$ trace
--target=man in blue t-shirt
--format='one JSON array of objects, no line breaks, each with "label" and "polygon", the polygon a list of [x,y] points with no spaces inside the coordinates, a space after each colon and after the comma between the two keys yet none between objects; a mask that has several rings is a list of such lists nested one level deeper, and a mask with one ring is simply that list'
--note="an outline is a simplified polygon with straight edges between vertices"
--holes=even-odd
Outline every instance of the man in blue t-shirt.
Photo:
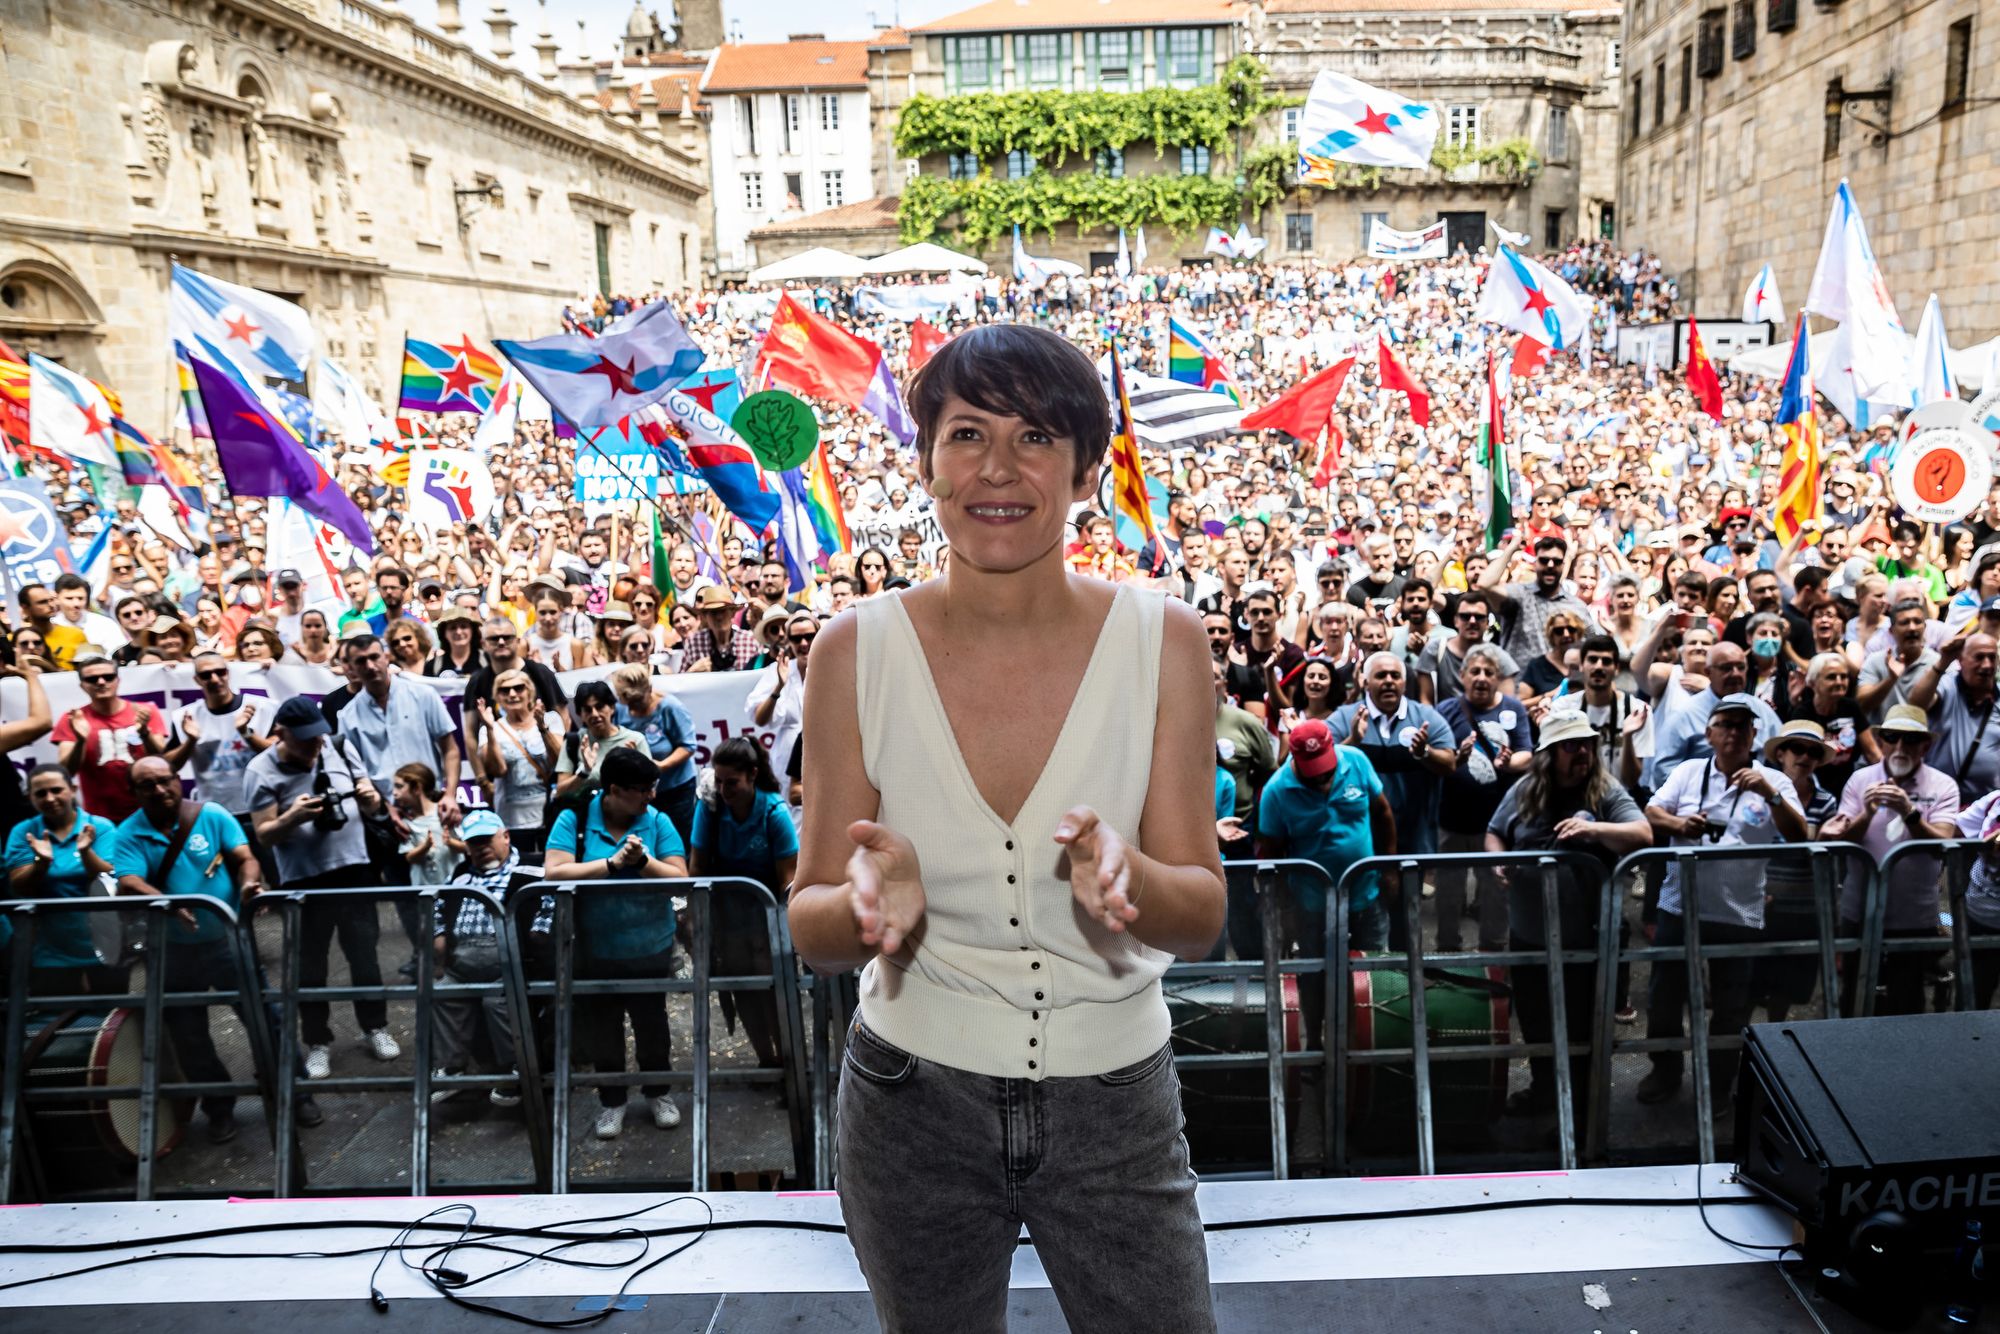
[{"label": "man in blue t-shirt", "polygon": [[[564,810],[553,824],[544,854],[544,871],[550,881],[590,881],[685,878],[685,848],[670,819],[651,805],[658,769],[652,758],[635,748],[619,747],[601,757],[599,772],[602,789],[584,808]],[[593,886],[575,904],[576,974],[579,978],[670,978],[673,974],[674,916],[670,894]],[[579,1047],[599,1073],[625,1074],[624,1018],[629,1014],[640,1071],[671,1070],[671,1047],[664,992],[630,992],[577,998],[575,1014]],[[601,1108],[594,1133],[609,1140],[622,1132],[628,1088],[609,1084],[598,1089]],[[645,1085],[656,1127],[676,1127],[682,1118],[666,1084]]]},{"label": "man in blue t-shirt", "polygon": [[[146,757],[133,765],[129,780],[141,806],[115,830],[111,861],[121,895],[207,898],[231,910],[263,890],[262,871],[238,821],[218,804],[185,805],[177,772],[160,757]],[[202,904],[178,908],[166,942],[163,985],[168,992],[241,991],[227,916]],[[233,1079],[214,1048],[205,1006],[169,1006],[163,1020],[187,1081],[228,1084]],[[234,1096],[219,1094],[201,1098],[211,1141],[220,1144],[235,1138]],[[299,1125],[318,1126],[324,1117],[311,1098],[300,1092],[295,1113]],[[275,1006],[266,1006],[272,1037],[282,1030]]]},{"label": "man in blue t-shirt", "polygon": [[[1326,722],[1308,718],[1295,726],[1290,735],[1290,759],[1266,785],[1258,803],[1257,856],[1261,859],[1300,858],[1320,865],[1336,887],[1347,868],[1367,857],[1395,852],[1395,820],[1375,767],[1359,749],[1336,745]],[[1282,901],[1285,950],[1298,957],[1323,957],[1326,946],[1326,892],[1321,884],[1293,881]],[[1389,916],[1374,875],[1357,876],[1348,887],[1349,947],[1364,952],[1380,952],[1388,947]],[[1318,1049],[1324,1013],[1324,974],[1301,974],[1300,1005],[1307,1018],[1309,1047]]]}]

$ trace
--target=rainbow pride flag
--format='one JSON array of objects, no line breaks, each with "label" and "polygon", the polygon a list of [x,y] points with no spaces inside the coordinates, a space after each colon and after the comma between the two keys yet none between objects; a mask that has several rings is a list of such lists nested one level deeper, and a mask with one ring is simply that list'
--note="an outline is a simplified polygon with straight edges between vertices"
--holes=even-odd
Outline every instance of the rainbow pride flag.
[{"label": "rainbow pride flag", "polygon": [[1175,381],[1197,385],[1203,390],[1223,393],[1240,405],[1243,400],[1222,358],[1195,332],[1176,319],[1169,318],[1169,378]]},{"label": "rainbow pride flag", "polygon": [[852,540],[826,457],[824,439],[816,445],[805,472],[810,517],[823,547],[830,552],[846,552],[852,550]]},{"label": "rainbow pride flag", "polygon": [[503,368],[492,354],[474,344],[468,335],[462,335],[460,344],[435,344],[406,336],[399,408],[424,411],[485,413],[490,407],[503,379]]}]

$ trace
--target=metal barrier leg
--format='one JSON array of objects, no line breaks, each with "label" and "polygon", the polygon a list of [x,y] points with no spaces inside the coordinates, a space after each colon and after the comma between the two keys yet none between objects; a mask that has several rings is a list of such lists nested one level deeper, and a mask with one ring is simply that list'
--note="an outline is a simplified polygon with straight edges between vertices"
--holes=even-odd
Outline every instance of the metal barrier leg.
[{"label": "metal barrier leg", "polygon": [[[434,949],[428,940],[415,944],[415,1030],[412,1036],[413,1056],[413,1076],[411,1093],[412,1133],[410,1166],[411,1194],[421,1197],[430,1194],[432,1035],[431,1010],[435,980]],[[418,910],[424,923],[436,922],[436,889],[425,889],[419,898]],[[370,911],[380,911],[371,903]]]},{"label": "metal barrier leg", "polygon": [[[1838,869],[1835,858],[1828,850],[1821,848],[1809,855],[1821,968],[1822,1003],[1821,1018],[1832,1018],[1838,1015],[1839,982],[1835,941],[1839,935],[1835,907],[1839,891],[1836,879]],[[1859,965],[1858,957],[1853,964]]]},{"label": "metal barrier leg", "polygon": [[1577,1163],[1573,1093],[1566,991],[1558,898],[1557,867],[1551,860],[1543,859],[1538,864],[1544,923],[1544,951],[1547,962],[1554,1074],[1557,1103],[1559,1156],[1563,1170],[1574,1170]]},{"label": "metal barrier leg", "polygon": [[813,1106],[813,1183],[816,1190],[833,1189],[832,1148],[831,1070],[830,1052],[832,1039],[834,992],[830,979],[815,974],[811,986],[813,1038],[811,1056],[811,1075]]},{"label": "metal barrier leg", "polygon": [[1621,942],[1625,905],[1617,869],[1604,880],[1600,897],[1597,954],[1598,973],[1594,1001],[1596,1043],[1590,1066],[1589,1112],[1583,1159],[1594,1166],[1604,1165],[1607,1155],[1611,1084],[1616,1033],[1617,981],[1623,953]]},{"label": "metal barrier leg", "polygon": [[138,1116],[138,1155],[135,1199],[141,1203],[153,1199],[154,1149],[158,1115],[161,1040],[164,1023],[163,993],[164,989],[168,900],[161,899],[146,917],[147,976],[144,1007]]},{"label": "metal barrier leg", "polygon": [[14,1204],[15,1170],[19,1132],[25,1117],[21,1102],[24,1071],[16,1054],[24,1051],[26,1013],[34,931],[31,909],[11,914],[15,929],[10,949],[10,971],[4,1045],[0,1053],[0,1113],[0,1205]]},{"label": "metal barrier leg", "polygon": [[1419,1175],[1435,1174],[1434,1115],[1431,1079],[1421,919],[1422,864],[1414,860],[1404,860],[1399,870],[1409,944],[1406,959],[1410,1001]]},{"label": "metal barrier leg", "polygon": [[1254,873],[1262,936],[1266,1069],[1273,1180],[1289,1180],[1288,1128],[1286,1115],[1283,1022],[1283,977],[1280,954],[1281,942],[1274,868],[1261,864]]},{"label": "metal barrier leg", "polygon": [[693,974],[692,1042],[693,1046],[693,1121],[691,1153],[691,1190],[709,1190],[710,1033],[711,957],[713,946],[713,886],[705,881],[697,884],[688,896],[689,909],[695,916]]},{"label": "metal barrier leg", "polygon": [[1350,1017],[1353,1000],[1353,973],[1349,953],[1350,927],[1349,896],[1343,884],[1336,884],[1329,894],[1328,928],[1324,962],[1327,971],[1322,1110],[1323,1172],[1328,1175],[1344,1174],[1348,1167],[1347,1113],[1349,1091]]},{"label": "metal barrier leg", "polygon": [[551,1164],[553,1193],[564,1194],[569,1190],[571,1082],[573,1055],[573,1005],[575,904],[573,893],[565,887],[556,891],[552,929],[556,948],[553,1070],[554,1074]]},{"label": "metal barrier leg", "polygon": [[303,1150],[297,1138],[296,1104],[298,1069],[298,989],[301,966],[301,935],[299,923],[304,901],[302,894],[290,893],[280,903],[282,1026],[278,1039],[277,1078],[279,1093],[276,1111],[275,1194],[279,1199],[294,1195],[304,1186],[306,1178]]},{"label": "metal barrier leg", "polygon": [[523,1111],[538,1193],[552,1193],[552,1164],[546,1092],[542,1084],[541,1052],[533,1016],[533,1003],[528,991],[526,952],[522,945],[515,905],[510,896],[504,899],[499,933],[503,952],[502,978],[506,988],[506,1003],[512,1015],[515,1034],[516,1086],[523,1100]]},{"label": "metal barrier leg", "polygon": [[1715,1162],[1713,1119],[1711,1111],[1711,1074],[1709,1062],[1709,1027],[1706,1003],[1707,986],[1701,963],[1699,895],[1687,892],[1693,885],[1693,877],[1687,873],[1692,868],[1683,863],[1683,948],[1688,976],[1687,1001],[1689,1012],[1689,1058],[1697,1107],[1697,1139],[1700,1164]]},{"label": "metal barrier leg", "polygon": [[1948,901],[1950,905],[1952,952],[1956,977],[1956,1012],[1970,1012],[1976,1007],[1974,962],[1971,945],[1971,934],[1966,903],[1969,884],[1971,855],[1968,850],[1954,847],[1948,855]]},{"label": "metal barrier leg", "polygon": [[804,1031],[805,1019],[798,981],[798,967],[791,943],[783,906],[774,902],[766,908],[766,926],[771,942],[772,982],[779,1022],[778,1039],[784,1074],[783,1086],[794,1152],[794,1175],[799,1181],[813,1180],[816,1174],[814,1139],[806,1070],[808,1054]]}]

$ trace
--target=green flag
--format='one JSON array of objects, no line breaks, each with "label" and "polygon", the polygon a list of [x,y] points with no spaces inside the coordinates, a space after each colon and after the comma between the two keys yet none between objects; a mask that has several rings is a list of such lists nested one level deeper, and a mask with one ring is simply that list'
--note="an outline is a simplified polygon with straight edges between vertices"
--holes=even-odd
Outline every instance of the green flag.
[{"label": "green flag", "polygon": [[1492,355],[1489,349],[1480,411],[1476,467],[1481,474],[1474,494],[1484,519],[1486,550],[1493,550],[1501,544],[1503,534],[1514,526],[1511,492],[1511,477],[1505,448],[1504,407]]}]

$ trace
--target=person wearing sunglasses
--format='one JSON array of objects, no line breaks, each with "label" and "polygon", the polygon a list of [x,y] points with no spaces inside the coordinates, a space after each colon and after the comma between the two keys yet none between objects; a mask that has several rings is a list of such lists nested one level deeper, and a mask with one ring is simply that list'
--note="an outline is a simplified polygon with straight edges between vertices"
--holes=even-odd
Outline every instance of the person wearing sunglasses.
[{"label": "person wearing sunglasses", "polygon": [[[1894,704],[1874,730],[1883,757],[1880,763],[1857,768],[1841,793],[1838,812],[1821,827],[1822,839],[1857,843],[1867,857],[1848,859],[1849,873],[1840,899],[1840,935],[1859,935],[1866,875],[1895,847],[1912,839],[1955,839],[1962,794],[1952,775],[1928,764],[1937,733],[1922,709],[1914,704]],[[1940,933],[1939,898],[1945,875],[1941,860],[1932,854],[1900,857],[1887,877],[1884,936],[1934,938]],[[1884,953],[1881,968],[1881,988],[1873,1012],[1879,1016],[1925,1012],[1924,984],[1936,956],[1927,951]],[[1841,1013],[1856,1015],[1853,969],[1843,979]]]},{"label": "person wearing sunglasses", "polygon": [[[1581,851],[1598,860],[1607,878],[1621,858],[1653,843],[1653,831],[1639,805],[1604,764],[1596,730],[1582,711],[1566,708],[1548,716],[1531,759],[1517,782],[1507,789],[1486,824],[1483,847],[1489,852]],[[1548,938],[1539,877],[1500,867],[1494,874],[1505,886],[1508,949],[1543,949]],[[1564,949],[1594,949],[1599,926],[1598,893],[1595,885],[1580,885],[1566,868],[1556,880],[1559,937]],[[1552,1042],[1554,1021],[1545,965],[1515,965],[1510,972],[1515,1008],[1525,1042]],[[1557,1108],[1553,1057],[1530,1057],[1531,1082],[1508,1099],[1508,1111],[1517,1115],[1545,1113]],[[1565,992],[1571,998],[1570,1041],[1582,1034],[1574,998],[1592,996],[1596,982],[1593,963],[1563,965]],[[1587,1101],[1589,1057],[1572,1057],[1572,1090],[1577,1102],[1579,1128]]]},{"label": "person wearing sunglasses", "polygon": [[[1709,712],[1705,730],[1709,755],[1678,764],[1657,790],[1645,812],[1657,838],[1686,848],[1806,842],[1808,832],[1800,796],[1786,774],[1755,761],[1755,739],[1768,708],[1749,694],[1724,694]],[[1766,862],[1760,859],[1715,860],[1685,869],[1677,863],[1667,867],[1659,896],[1654,945],[1679,948],[1685,939],[1685,913],[1691,908],[1700,915],[1702,940],[1711,945],[1755,943],[1765,938]],[[1714,959],[1707,964],[1711,1035],[1734,1035],[1749,1018],[1754,962],[1746,958]],[[1686,965],[1663,960],[1653,966],[1647,1030],[1648,1039],[1682,1038],[1689,989]],[[1672,1097],[1683,1081],[1684,1053],[1674,1050],[1652,1053],[1652,1070],[1638,1085],[1639,1102],[1653,1105]],[[1710,1103],[1717,1112],[1728,1109],[1738,1056],[1735,1051],[1711,1055]],[[1710,657],[1735,650],[1733,645],[1719,645]]]},{"label": "person wearing sunglasses", "polygon": [[1597,631],[1590,609],[1564,583],[1570,546],[1561,536],[1542,536],[1533,544],[1534,578],[1531,583],[1507,583],[1504,578],[1523,540],[1519,533],[1496,550],[1474,586],[1499,594],[1500,604],[1495,608],[1504,628],[1498,642],[1512,656],[1523,663],[1548,651],[1549,643],[1544,629],[1550,618],[1565,610],[1582,620],[1585,634]]},{"label": "person wearing sunglasses", "polygon": [[777,652],[772,664],[762,672],[748,699],[756,726],[773,728],[769,756],[774,772],[785,773],[803,728],[805,684],[812,646],[820,631],[820,619],[809,611],[796,611],[787,618],[777,641]]},{"label": "person wearing sunglasses", "polygon": [[130,784],[131,765],[142,757],[162,755],[169,747],[168,727],[160,711],[150,704],[120,699],[118,668],[105,657],[87,657],[77,664],[77,673],[87,704],[59,716],[51,734],[63,766],[78,779],[85,810],[117,823],[138,809],[139,801]]},{"label": "person wearing sunglasses", "polygon": [[[230,662],[218,653],[198,654],[192,669],[203,698],[178,710],[172,720],[181,740],[163,755],[177,772],[191,763],[197,800],[217,804],[250,830],[249,810],[243,777],[251,760],[271,744],[270,728],[275,706],[266,698],[243,695],[232,686]],[[276,883],[267,866],[267,881]]]}]

